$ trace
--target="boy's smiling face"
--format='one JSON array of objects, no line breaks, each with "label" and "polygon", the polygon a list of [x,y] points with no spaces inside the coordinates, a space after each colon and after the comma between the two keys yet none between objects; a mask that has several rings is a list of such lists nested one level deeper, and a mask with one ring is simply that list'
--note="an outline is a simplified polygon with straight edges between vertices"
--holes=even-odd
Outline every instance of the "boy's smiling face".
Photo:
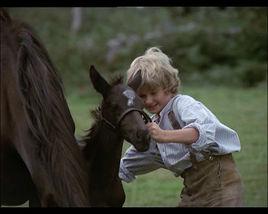
[{"label": "boy's smiling face", "polygon": [[140,88],[139,88],[137,92],[143,101],[144,105],[145,108],[151,113],[159,114],[161,111],[163,109],[173,96],[173,94],[166,90],[161,87],[156,88],[154,89],[144,86]]}]

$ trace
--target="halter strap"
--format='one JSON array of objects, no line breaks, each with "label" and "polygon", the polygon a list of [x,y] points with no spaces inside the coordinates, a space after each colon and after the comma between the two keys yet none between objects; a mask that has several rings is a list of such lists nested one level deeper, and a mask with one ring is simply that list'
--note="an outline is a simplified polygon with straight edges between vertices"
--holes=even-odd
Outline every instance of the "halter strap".
[{"label": "halter strap", "polygon": [[108,125],[113,129],[116,130],[120,123],[123,118],[129,113],[133,111],[136,111],[140,113],[143,117],[145,123],[152,122],[151,118],[142,110],[137,108],[130,108],[128,109],[122,113],[118,119],[116,124],[115,125],[113,124],[109,121],[101,114],[101,119]]}]

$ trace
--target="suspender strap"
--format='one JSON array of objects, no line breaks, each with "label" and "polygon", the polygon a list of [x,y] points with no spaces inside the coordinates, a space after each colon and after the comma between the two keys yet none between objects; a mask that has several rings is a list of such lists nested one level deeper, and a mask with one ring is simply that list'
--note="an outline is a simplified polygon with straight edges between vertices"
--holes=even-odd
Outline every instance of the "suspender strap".
[{"label": "suspender strap", "polygon": [[168,114],[168,117],[170,121],[173,128],[176,129],[181,129],[181,127],[175,116],[174,112],[172,111],[171,110]]}]

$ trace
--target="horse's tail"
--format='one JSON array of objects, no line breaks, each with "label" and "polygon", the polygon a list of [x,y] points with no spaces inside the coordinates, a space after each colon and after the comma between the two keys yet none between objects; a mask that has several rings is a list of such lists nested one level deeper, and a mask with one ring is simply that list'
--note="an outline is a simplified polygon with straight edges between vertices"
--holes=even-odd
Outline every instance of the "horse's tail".
[{"label": "horse's tail", "polygon": [[[64,95],[62,82],[56,71],[45,47],[41,44],[40,40],[30,27],[22,23],[16,32],[19,44],[18,61],[18,70],[21,90],[23,97],[23,102],[27,112],[27,123],[32,134],[38,143],[35,145],[40,155],[41,163],[45,164],[47,168],[47,172],[50,177],[53,187],[57,192],[58,200],[63,202],[60,206],[73,206],[77,205],[79,196],[81,200],[87,199],[87,178],[81,153],[75,141],[74,133],[75,129],[74,123],[66,101]],[[70,204],[74,199],[75,192],[81,193],[77,197],[76,204]],[[82,206],[86,202],[81,202]]]}]

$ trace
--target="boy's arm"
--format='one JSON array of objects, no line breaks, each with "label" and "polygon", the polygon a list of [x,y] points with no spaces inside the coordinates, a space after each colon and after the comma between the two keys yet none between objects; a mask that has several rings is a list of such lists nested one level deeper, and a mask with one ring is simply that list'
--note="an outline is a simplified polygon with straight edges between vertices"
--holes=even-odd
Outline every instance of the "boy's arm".
[{"label": "boy's arm", "polygon": [[197,129],[191,127],[183,129],[168,130],[164,130],[159,127],[156,123],[152,122],[147,124],[147,127],[150,133],[151,137],[160,143],[166,143],[171,142],[176,143],[191,144],[197,141],[199,137],[199,133]]}]

